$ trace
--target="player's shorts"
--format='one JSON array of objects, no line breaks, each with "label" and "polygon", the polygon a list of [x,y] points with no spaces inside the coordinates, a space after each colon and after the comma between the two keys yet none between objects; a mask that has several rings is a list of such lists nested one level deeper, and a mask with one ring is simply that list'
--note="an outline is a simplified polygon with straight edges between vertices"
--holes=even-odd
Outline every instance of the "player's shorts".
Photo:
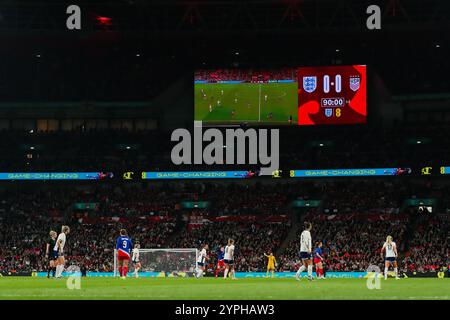
[{"label": "player's shorts", "polygon": [[229,260],[225,259],[224,262],[225,264],[229,265],[233,265],[234,264],[234,260]]},{"label": "player's shorts", "polygon": [[274,270],[275,268],[274,264],[269,264],[268,266],[267,264],[267,269],[270,270]]},{"label": "player's shorts", "polygon": [[385,257],[385,261],[394,262],[396,261],[396,258],[394,257]]},{"label": "player's shorts", "polygon": [[217,267],[221,268],[225,266],[225,264],[224,260],[219,260],[217,264]]},{"label": "player's shorts", "polygon": [[141,262],[138,260],[132,260],[132,263],[134,264],[138,264]]},{"label": "player's shorts", "polygon": [[318,258],[314,258],[314,264],[318,264],[318,263],[322,262],[322,260]]},{"label": "player's shorts", "polygon": [[300,259],[303,260],[310,260],[311,258],[311,253],[305,252],[300,252]]},{"label": "player's shorts", "polygon": [[125,260],[129,260],[130,258],[129,254],[128,254],[124,252],[119,250],[118,253],[118,260],[120,261]]},{"label": "player's shorts", "polygon": [[49,260],[57,260],[58,256],[59,256],[58,251],[54,250],[51,252],[50,252],[49,256]]},{"label": "player's shorts", "polygon": [[197,262],[197,266],[203,267],[204,265],[205,264],[201,262]]}]

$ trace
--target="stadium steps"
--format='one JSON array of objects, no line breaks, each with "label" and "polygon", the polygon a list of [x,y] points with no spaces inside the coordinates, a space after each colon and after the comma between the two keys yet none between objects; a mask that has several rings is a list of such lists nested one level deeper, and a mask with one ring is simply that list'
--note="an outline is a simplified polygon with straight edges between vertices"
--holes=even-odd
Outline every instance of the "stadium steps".
[{"label": "stadium steps", "polygon": [[406,254],[408,252],[409,252],[410,247],[410,243],[414,237],[415,232],[417,228],[420,223],[424,223],[423,222],[422,218],[421,220],[418,215],[414,214],[410,215],[410,220],[407,226],[404,237],[404,246],[400,249],[403,249],[401,251]]},{"label": "stadium steps", "polygon": [[62,215],[63,221],[68,222],[73,220],[74,218],[74,211],[75,213],[74,207],[74,203],[71,202],[71,203],[67,205],[67,207],[63,210],[62,211]]},{"label": "stadium steps", "polygon": [[182,232],[184,230],[187,228],[187,222],[182,220],[180,216],[178,214],[176,222],[175,227],[171,235],[167,238],[166,243],[167,244],[169,245],[174,244],[177,242],[178,237]]},{"label": "stadium steps", "polygon": [[281,244],[278,248],[275,253],[275,256],[281,256],[283,252],[290,244],[296,238],[297,232],[301,225],[300,219],[295,219],[295,213],[291,213],[290,216],[292,223],[292,225],[287,235]]}]

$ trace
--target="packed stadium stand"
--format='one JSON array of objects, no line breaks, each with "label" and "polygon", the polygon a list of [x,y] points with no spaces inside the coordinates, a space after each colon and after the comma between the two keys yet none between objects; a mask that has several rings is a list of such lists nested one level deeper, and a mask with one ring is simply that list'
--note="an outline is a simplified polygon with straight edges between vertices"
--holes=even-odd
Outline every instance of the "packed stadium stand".
[{"label": "packed stadium stand", "polygon": [[[68,242],[68,258],[72,264],[82,265],[92,271],[112,271],[114,240],[120,228],[126,228],[133,239],[139,240],[143,248],[200,248],[203,243],[209,243],[211,251],[210,270],[214,269],[217,251],[231,237],[235,239],[237,248],[237,270],[242,271],[264,271],[265,261],[263,253],[274,252],[279,262],[280,271],[295,271],[298,264],[298,247],[302,221],[312,221],[313,242],[322,241],[324,245],[326,269],[330,271],[363,271],[371,264],[381,264],[380,250],[387,234],[392,235],[397,243],[401,257],[400,270],[423,271],[448,266],[448,217],[443,206],[438,212],[425,212],[413,207],[405,206],[404,201],[408,198],[441,194],[445,187],[427,185],[426,181],[395,183],[385,179],[364,182],[348,180],[337,183],[315,182],[292,183],[268,181],[256,184],[249,180],[234,184],[181,182],[156,185],[123,185],[105,183],[99,186],[79,185],[74,188],[67,185],[59,187],[48,185],[41,189],[4,187],[1,193],[0,236],[0,270],[8,272],[31,271],[45,271],[45,246],[50,229],[58,230],[64,222],[72,227]],[[291,203],[297,199],[321,199],[323,204],[316,208],[292,208]],[[200,202],[204,200],[211,202],[207,208],[182,208],[182,201]],[[370,194],[370,197],[361,197],[361,193]]]},{"label": "packed stadium stand", "polygon": [[[325,244],[327,251],[327,255],[325,259],[325,263],[328,271],[357,271],[366,270],[371,265],[378,265],[382,260],[380,254],[380,239],[384,239],[387,234],[391,235],[395,235],[395,239],[400,251],[404,243],[404,234],[408,224],[408,217],[403,215],[361,214],[325,215],[317,215],[316,213],[307,217],[307,219],[312,221],[314,227],[313,232],[315,241],[321,241]],[[281,259],[285,269],[294,271],[298,269],[297,261],[298,249],[298,238],[303,230],[299,230],[298,237],[290,243],[283,254]]]},{"label": "packed stadium stand", "polygon": [[238,69],[214,70],[200,70],[195,72],[195,81],[202,81],[210,83],[228,81],[238,81],[251,83],[275,81],[280,80],[294,80],[296,76],[295,69],[291,68],[283,68],[277,71],[269,70],[254,70],[252,69],[243,71]]}]

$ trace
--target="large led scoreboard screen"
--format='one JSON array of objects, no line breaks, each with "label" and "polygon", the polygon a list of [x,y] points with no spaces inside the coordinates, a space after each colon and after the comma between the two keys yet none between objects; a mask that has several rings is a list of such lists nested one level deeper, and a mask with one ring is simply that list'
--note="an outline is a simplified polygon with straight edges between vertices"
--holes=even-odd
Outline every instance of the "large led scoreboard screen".
[{"label": "large led scoreboard screen", "polygon": [[299,88],[298,89],[298,125],[349,124],[358,124],[366,122],[367,109],[366,96],[366,66],[362,65],[355,65],[353,66],[309,67],[303,67],[298,69]]},{"label": "large led scoreboard screen", "polygon": [[332,66],[289,68],[275,70],[255,69],[240,70],[236,69],[206,70],[198,70],[195,74],[195,120],[213,124],[244,123],[275,125],[284,124],[305,126],[309,125],[352,124],[365,123],[367,114],[366,89],[366,65],[354,65],[352,66]]}]

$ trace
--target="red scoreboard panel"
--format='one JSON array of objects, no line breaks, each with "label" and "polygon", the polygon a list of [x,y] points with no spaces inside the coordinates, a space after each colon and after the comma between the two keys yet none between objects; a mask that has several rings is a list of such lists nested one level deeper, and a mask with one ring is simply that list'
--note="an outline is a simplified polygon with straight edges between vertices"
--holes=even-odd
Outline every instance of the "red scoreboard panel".
[{"label": "red scoreboard panel", "polygon": [[353,124],[366,123],[367,108],[366,95],[366,65],[355,65],[351,66],[302,67],[298,69],[298,125],[347,124]]}]

